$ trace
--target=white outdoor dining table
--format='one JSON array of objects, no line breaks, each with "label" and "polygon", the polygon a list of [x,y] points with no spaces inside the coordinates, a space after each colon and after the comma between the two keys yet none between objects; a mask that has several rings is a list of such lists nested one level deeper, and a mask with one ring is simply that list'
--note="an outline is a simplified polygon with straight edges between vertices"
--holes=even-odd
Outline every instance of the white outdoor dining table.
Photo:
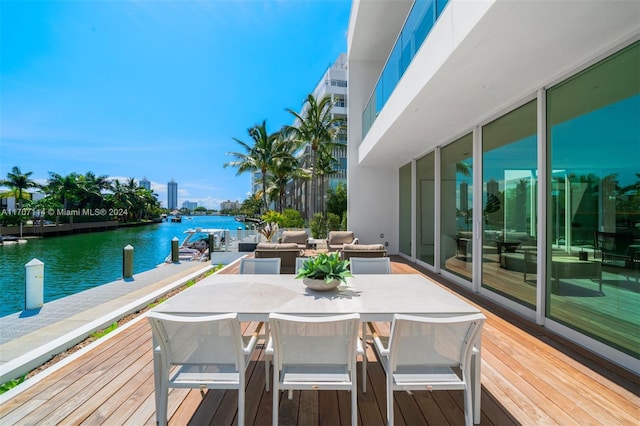
[{"label": "white outdoor dining table", "polygon": [[[347,286],[342,285],[332,291],[315,291],[306,288],[301,279],[296,279],[294,275],[259,275],[215,274],[204,279],[194,286],[169,299],[153,309],[154,311],[180,315],[194,315],[236,312],[240,321],[267,321],[271,312],[304,315],[331,315],[347,313],[359,313],[362,321],[392,321],[394,313],[439,316],[466,315],[481,312],[478,308],[419,274],[358,275],[347,279]],[[475,359],[472,377],[472,387],[475,424],[480,422],[480,385],[481,343],[479,338],[474,347],[479,351]]]}]

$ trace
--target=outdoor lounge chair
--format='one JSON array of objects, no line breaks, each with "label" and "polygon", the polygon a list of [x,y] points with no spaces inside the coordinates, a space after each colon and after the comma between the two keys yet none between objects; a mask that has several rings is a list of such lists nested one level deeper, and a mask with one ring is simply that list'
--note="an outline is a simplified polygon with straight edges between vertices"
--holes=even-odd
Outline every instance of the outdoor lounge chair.
[{"label": "outdoor lounge chair", "polygon": [[254,255],[256,259],[279,258],[281,262],[280,269],[280,273],[286,273],[290,274],[295,272],[295,264],[296,258],[302,256],[304,252],[297,243],[259,243],[256,248]]},{"label": "outdoor lounge chair", "polygon": [[161,426],[167,424],[167,413],[169,388],[224,389],[238,389],[238,425],[244,425],[245,405],[245,371],[258,339],[258,334],[263,323],[260,323],[253,336],[243,336],[236,313],[195,317],[180,316],[151,312],[147,315],[153,332],[154,367],[156,400],[156,421]]},{"label": "outdoor lounge chair", "polygon": [[287,230],[282,232],[282,236],[278,239],[278,243],[296,243],[299,249],[304,249],[308,248],[309,238],[306,230]]},{"label": "outdoor lounge chair", "polygon": [[[417,390],[464,390],[465,425],[473,426],[471,365],[475,342],[485,321],[485,316],[481,314],[447,317],[430,317],[395,314],[388,343],[378,336],[370,323],[374,344],[386,374],[387,425],[393,425],[394,408],[393,395],[394,390],[410,391]],[[453,369],[459,367],[460,373]]]},{"label": "outdoor lounge chair", "polygon": [[341,250],[341,257],[344,259],[348,259],[352,257],[369,258],[386,257],[387,253],[384,246],[381,244],[344,244]]},{"label": "outdoor lounge chair", "polygon": [[352,231],[330,231],[327,238],[327,247],[329,251],[338,251],[342,249],[345,244],[358,244],[359,242]]}]

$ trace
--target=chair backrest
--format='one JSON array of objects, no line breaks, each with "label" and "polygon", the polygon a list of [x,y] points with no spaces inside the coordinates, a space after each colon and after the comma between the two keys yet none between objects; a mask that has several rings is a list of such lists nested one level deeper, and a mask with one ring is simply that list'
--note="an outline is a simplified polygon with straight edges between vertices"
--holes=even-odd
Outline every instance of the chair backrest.
[{"label": "chair backrest", "polygon": [[353,231],[330,231],[327,238],[328,244],[334,245],[339,244],[349,244],[353,242],[355,238]]},{"label": "chair backrest", "polygon": [[391,270],[390,259],[387,257],[374,257],[370,258],[358,257],[350,257],[350,269],[353,274],[390,274]]},{"label": "chair backrest", "polygon": [[389,365],[392,372],[402,366],[433,366],[464,367],[469,365],[474,343],[485,321],[484,315],[476,314],[452,317],[430,317],[395,314],[392,325],[389,343]]},{"label": "chair backrest", "polygon": [[240,274],[280,274],[281,260],[278,256],[273,258],[262,258],[258,259],[254,258],[242,258],[240,264]]},{"label": "chair backrest", "polygon": [[199,364],[222,364],[235,367],[235,371],[238,372],[244,369],[243,341],[239,322],[235,313],[218,315],[200,316],[193,317],[172,315],[153,312],[149,312],[148,317],[155,340],[159,344],[164,362],[167,366],[176,365]]},{"label": "chair backrest", "polygon": [[303,268],[304,263],[308,258],[301,257],[297,257],[296,260],[295,269],[295,273],[297,274],[299,270]]},{"label": "chair backrest", "polygon": [[281,238],[281,243],[287,243],[306,244],[307,240],[309,237],[306,230],[295,231],[290,230],[286,231],[283,231]]},{"label": "chair backrest", "polygon": [[273,313],[268,316],[273,338],[274,356],[274,362],[278,370],[287,365],[301,366],[306,365],[346,365],[349,370],[355,370],[355,365],[359,327],[359,314],[352,314],[316,317],[309,317],[286,315]]}]

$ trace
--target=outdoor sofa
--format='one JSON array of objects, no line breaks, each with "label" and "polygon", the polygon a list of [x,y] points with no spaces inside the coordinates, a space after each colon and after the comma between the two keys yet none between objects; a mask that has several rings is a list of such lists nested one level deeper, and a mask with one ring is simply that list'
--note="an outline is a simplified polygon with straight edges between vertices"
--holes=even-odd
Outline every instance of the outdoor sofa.
[{"label": "outdoor sofa", "polygon": [[306,230],[287,230],[282,232],[282,236],[278,239],[278,243],[293,243],[297,244],[299,249],[304,249],[309,247],[309,238],[308,234]]},{"label": "outdoor sofa", "polygon": [[341,253],[341,257],[346,260],[352,257],[363,257],[367,258],[378,257],[386,257],[387,253],[384,246],[381,244],[344,244]]},{"label": "outdoor sofa", "polygon": [[304,256],[304,250],[299,248],[297,243],[259,243],[254,253],[255,258],[281,258],[281,268],[280,273],[292,274],[295,272],[296,258]]},{"label": "outdoor sofa", "polygon": [[327,247],[329,252],[337,251],[341,250],[345,244],[358,244],[359,242],[352,231],[330,231],[327,238]]}]

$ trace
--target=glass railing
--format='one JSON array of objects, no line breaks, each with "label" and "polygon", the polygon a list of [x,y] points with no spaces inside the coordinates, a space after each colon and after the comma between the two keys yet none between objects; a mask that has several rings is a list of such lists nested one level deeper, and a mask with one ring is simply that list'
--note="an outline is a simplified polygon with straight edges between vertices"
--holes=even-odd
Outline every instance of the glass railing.
[{"label": "glass railing", "polygon": [[424,41],[447,4],[449,0],[416,0],[389,56],[368,103],[363,112],[362,129],[362,137],[364,138],[375,120]]}]

